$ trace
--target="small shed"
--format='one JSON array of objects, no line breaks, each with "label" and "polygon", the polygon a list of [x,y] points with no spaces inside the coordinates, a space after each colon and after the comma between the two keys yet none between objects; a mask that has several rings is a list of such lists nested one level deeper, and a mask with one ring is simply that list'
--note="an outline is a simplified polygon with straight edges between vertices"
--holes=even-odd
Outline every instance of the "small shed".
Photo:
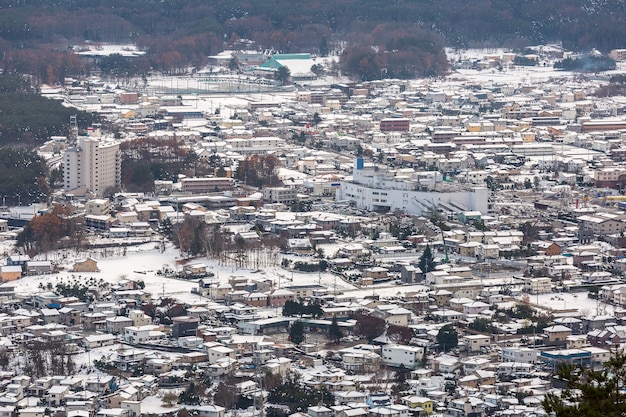
[{"label": "small shed", "polygon": [[16,280],[21,278],[22,274],[22,267],[18,265],[9,265],[5,266],[0,266],[0,277],[3,282],[7,282]]},{"label": "small shed", "polygon": [[72,269],[73,272],[99,272],[97,261],[92,258],[87,258],[87,259],[76,261],[73,266]]}]

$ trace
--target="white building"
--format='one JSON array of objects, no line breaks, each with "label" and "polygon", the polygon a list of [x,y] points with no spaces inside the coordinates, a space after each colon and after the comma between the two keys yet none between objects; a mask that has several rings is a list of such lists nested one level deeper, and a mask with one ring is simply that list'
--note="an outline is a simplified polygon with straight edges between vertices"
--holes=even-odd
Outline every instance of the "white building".
[{"label": "white building", "polygon": [[485,348],[489,346],[491,341],[489,336],[483,335],[466,335],[463,339],[467,350],[471,352],[477,352],[481,350],[481,348]]},{"label": "white building", "polygon": [[398,345],[390,345],[382,346],[382,359],[385,364],[391,366],[398,366],[402,365],[407,368],[413,369],[419,366],[423,358],[424,352],[423,347]]},{"label": "white building", "polygon": [[468,187],[467,185],[447,183],[437,177],[422,178],[418,172],[411,175],[396,175],[391,171],[378,171],[374,169],[364,167],[362,161],[357,160],[352,177],[340,182],[340,186],[336,194],[336,199],[340,201],[351,201],[357,208],[380,212],[392,212],[396,210],[415,215],[421,215],[430,213],[434,207],[442,207],[447,210],[455,212],[470,211],[479,211],[483,214],[487,214],[490,208],[489,203],[490,198],[489,189],[482,187]]},{"label": "white building", "polygon": [[502,347],[502,362],[523,363],[532,364],[536,363],[537,359],[537,351],[533,349],[526,347]]},{"label": "white building", "polygon": [[102,196],[106,189],[110,187],[119,187],[121,183],[121,157],[119,149],[119,142],[111,139],[106,139],[99,136],[93,137],[80,137],[76,146],[69,147],[65,152],[63,160],[64,180],[64,191],[82,194],[89,192],[97,196]]},{"label": "white building", "polygon": [[124,339],[126,343],[132,344],[149,343],[163,338],[166,335],[161,331],[159,330],[159,326],[153,325],[144,325],[142,326],[129,326],[124,328]]},{"label": "white building", "polygon": [[215,364],[220,360],[225,358],[236,359],[235,354],[235,350],[222,345],[217,345],[206,348],[210,364]]},{"label": "white building", "polygon": [[552,280],[547,277],[539,277],[537,278],[529,278],[525,280],[524,287],[525,290],[532,294],[541,294],[550,293],[552,290]]},{"label": "white building", "polygon": [[263,198],[265,202],[270,203],[274,203],[291,204],[295,202],[297,197],[297,193],[296,189],[285,187],[267,187],[263,189]]}]

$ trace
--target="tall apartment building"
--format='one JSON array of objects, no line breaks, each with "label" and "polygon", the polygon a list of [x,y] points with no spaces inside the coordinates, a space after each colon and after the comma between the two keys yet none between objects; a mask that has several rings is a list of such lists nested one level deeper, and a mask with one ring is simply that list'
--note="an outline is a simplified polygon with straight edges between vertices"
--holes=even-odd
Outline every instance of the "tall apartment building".
[{"label": "tall apartment building", "polygon": [[121,157],[118,141],[97,136],[93,137],[79,137],[76,146],[68,147],[65,152],[63,161],[64,175],[64,192],[73,192],[78,195],[90,193],[101,197],[108,187],[119,187],[121,183]]}]

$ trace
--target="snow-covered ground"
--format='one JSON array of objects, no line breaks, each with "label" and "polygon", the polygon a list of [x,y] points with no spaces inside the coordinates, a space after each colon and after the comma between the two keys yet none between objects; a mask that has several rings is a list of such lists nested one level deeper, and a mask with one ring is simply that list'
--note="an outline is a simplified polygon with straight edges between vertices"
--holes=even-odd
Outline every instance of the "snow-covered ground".
[{"label": "snow-covered ground", "polygon": [[[191,288],[198,286],[195,281],[165,277],[156,272],[165,268],[172,270],[180,270],[185,263],[203,263],[209,266],[208,270],[215,274],[214,281],[227,282],[231,276],[243,276],[251,278],[271,279],[278,286],[283,286],[295,284],[320,284],[339,291],[349,291],[357,288],[353,285],[345,282],[331,273],[303,273],[284,269],[279,266],[259,270],[239,269],[217,265],[216,261],[206,258],[182,259],[178,250],[170,244],[166,245],[165,251],[161,253],[158,243],[150,243],[134,247],[127,248],[126,255],[119,255],[98,259],[98,267],[101,272],[89,273],[79,273],[63,272],[53,275],[45,275],[27,276],[12,283],[17,294],[28,295],[41,291],[40,284],[55,283],[73,276],[80,276],[86,279],[93,277],[113,284],[125,279],[130,279],[144,282],[146,291],[150,292],[155,297],[164,296],[176,298],[183,302],[194,303],[204,300],[199,295],[191,293]],[[75,259],[72,253],[65,253],[65,267],[69,268]],[[332,244],[325,248],[326,253],[332,252]],[[53,259],[56,255],[50,255]]]},{"label": "snow-covered ground", "polygon": [[574,309],[580,311],[585,316],[595,316],[609,314],[613,314],[613,306],[588,297],[586,292],[572,293],[558,292],[560,293],[552,293],[536,295],[531,295],[529,299],[530,303],[548,307],[554,310],[569,310]]},{"label": "snow-covered ground", "polygon": [[[240,269],[218,265],[216,261],[206,258],[182,259],[178,250],[170,244],[166,244],[165,251],[161,252],[158,243],[151,243],[128,248],[125,255],[119,255],[98,259],[99,273],[79,273],[63,272],[53,275],[27,276],[12,283],[17,294],[26,296],[41,291],[40,284],[55,283],[73,276],[80,276],[85,279],[92,277],[114,284],[123,279],[130,279],[144,282],[146,291],[150,292],[155,298],[163,296],[176,298],[182,302],[192,304],[206,302],[207,298],[190,292],[198,283],[194,280],[184,280],[166,277],[156,272],[163,269],[181,270],[183,265],[189,263],[205,263],[215,275],[215,282],[226,283],[232,276],[245,277],[252,279],[271,279],[277,288],[292,285],[320,284],[328,288],[331,292],[357,298],[373,295],[390,298],[403,295],[410,292],[424,292],[429,290],[427,286],[417,284],[413,285],[398,285],[393,281],[363,288],[354,285],[329,272],[319,273],[304,273],[285,269],[279,266],[264,268],[258,270]],[[531,303],[559,310],[577,309],[586,315],[610,314],[614,307],[589,298],[583,293],[554,293],[529,296]],[[321,245],[326,255],[332,255],[340,244]],[[490,285],[504,284],[508,279],[494,278],[483,280]],[[65,265],[67,269],[77,257],[70,253],[65,253]],[[313,258],[286,255],[293,260],[308,260]],[[264,315],[275,315],[275,309],[268,309]]]}]

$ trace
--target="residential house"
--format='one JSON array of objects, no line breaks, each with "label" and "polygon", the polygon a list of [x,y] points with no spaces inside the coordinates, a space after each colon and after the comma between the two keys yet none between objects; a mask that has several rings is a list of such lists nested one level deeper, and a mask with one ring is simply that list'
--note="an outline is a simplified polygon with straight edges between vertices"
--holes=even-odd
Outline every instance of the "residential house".
[{"label": "residential house", "polygon": [[198,327],[200,321],[198,317],[182,316],[172,317],[172,337],[176,338],[188,336],[196,336]]},{"label": "residential house", "polygon": [[574,317],[559,317],[555,318],[553,322],[557,325],[561,325],[567,327],[571,329],[573,335],[580,335],[582,332],[582,320]]},{"label": "residential house", "polygon": [[495,244],[483,244],[476,247],[476,254],[479,258],[484,259],[497,259],[500,254],[500,247]]},{"label": "residential house", "polygon": [[45,417],[46,415],[47,408],[43,407],[33,406],[29,407],[27,407],[19,409],[19,416],[22,417]]},{"label": "residential house", "polygon": [[243,301],[248,305],[256,307],[266,307],[268,304],[268,294],[263,293],[259,292],[252,292],[250,293],[246,293],[243,297]]},{"label": "residential house", "polygon": [[409,408],[419,416],[432,414],[434,409],[434,402],[429,398],[416,395],[409,395],[401,398],[401,403]]},{"label": "residential house", "polygon": [[295,293],[289,290],[285,289],[277,289],[269,292],[269,307],[283,307],[287,301],[295,301],[296,297]]},{"label": "residential house", "polygon": [[552,280],[547,277],[536,277],[534,278],[524,278],[524,285],[523,289],[527,292],[531,294],[541,294],[550,293],[552,290]]},{"label": "residential house", "polygon": [[53,271],[53,266],[51,261],[26,261],[26,274],[30,275],[34,275],[51,274]]},{"label": "residential house", "polygon": [[275,375],[283,375],[283,376],[287,374],[291,366],[292,360],[284,357],[278,357],[280,358],[271,359],[266,362],[264,366],[271,373]]},{"label": "residential house", "polygon": [[403,366],[410,369],[413,369],[421,365],[424,357],[424,348],[415,346],[393,345],[383,345],[381,355],[383,363],[390,366]]},{"label": "residential house", "polygon": [[467,375],[479,370],[487,368],[491,363],[491,361],[484,357],[473,356],[462,360],[460,362],[463,369],[463,372]]},{"label": "residential house", "polygon": [[85,389],[90,392],[100,394],[105,393],[111,390],[111,387],[115,385],[116,380],[114,376],[108,375],[90,375],[85,382]]},{"label": "residential house", "polygon": [[70,391],[69,386],[63,385],[54,385],[48,390],[47,397],[47,401],[49,406],[56,407],[62,405],[65,397]]},{"label": "residential house", "polygon": [[215,364],[220,360],[225,358],[229,358],[235,361],[236,357],[235,354],[235,350],[219,344],[207,348],[208,359],[210,364]]},{"label": "residential house", "polygon": [[156,340],[159,340],[165,337],[165,334],[159,330],[159,326],[153,325],[144,325],[142,326],[128,326],[124,328],[124,341],[130,344],[150,343]]},{"label": "residential house", "polygon": [[117,339],[115,335],[109,334],[96,334],[92,335],[88,335],[83,338],[83,344],[86,349],[91,349],[106,346],[110,346],[116,343]]},{"label": "residential house", "polygon": [[361,282],[361,285],[371,285],[377,282],[385,281],[389,279],[389,269],[378,266],[372,266],[374,267],[362,269],[363,271],[360,282]]},{"label": "residential house", "polygon": [[446,415],[450,417],[482,417],[484,414],[484,402],[476,397],[467,397],[463,398],[455,399],[449,402],[446,412]]},{"label": "residential house", "polygon": [[119,370],[124,371],[128,371],[133,369],[144,361],[146,354],[146,350],[136,349],[127,349],[122,351],[118,351],[116,356],[114,360],[114,363]]},{"label": "residential house", "polygon": [[198,417],[225,417],[225,408],[217,405],[211,404],[213,405],[201,405],[193,409]]},{"label": "residential house", "polygon": [[128,312],[128,318],[129,318],[133,321],[132,324],[134,326],[144,326],[149,325],[153,322],[150,316],[146,315],[143,311],[139,310],[132,310]]},{"label": "residential house", "polygon": [[489,346],[491,342],[491,338],[486,335],[467,335],[463,337],[463,341],[465,345],[468,352],[479,352],[483,349]]},{"label": "residential house", "polygon": [[380,367],[381,357],[376,353],[372,351],[350,348],[349,349],[345,349],[339,352],[342,358],[343,367],[348,371],[364,373],[362,372],[372,372],[376,370]]},{"label": "residential house", "polygon": [[402,282],[406,284],[412,284],[424,281],[424,274],[418,266],[410,265],[402,265],[400,269],[400,277]]},{"label": "residential house", "polygon": [[537,357],[537,350],[528,347],[518,346],[506,346],[502,348],[502,361],[505,362],[532,364],[536,363]]},{"label": "residential house", "polygon": [[102,408],[96,413],[96,417],[131,417],[130,412],[130,410],[121,408]]},{"label": "residential house", "polygon": [[461,378],[459,378],[459,385],[470,388],[476,388],[487,385],[494,385],[496,382],[496,372],[485,370],[476,370],[471,374]]},{"label": "residential house", "polygon": [[63,307],[58,310],[59,316],[59,322],[67,326],[72,326],[81,324],[81,317],[82,311],[78,310],[71,307]]},{"label": "residential house", "polygon": [[562,325],[555,325],[544,328],[543,332],[544,336],[544,344],[551,346],[565,346],[567,341],[567,337],[572,334],[572,330],[569,328]]},{"label": "residential house", "polygon": [[473,301],[469,303],[467,303],[462,305],[463,313],[467,315],[475,315],[479,314],[485,310],[488,310],[490,307],[490,305],[486,303],[479,301]]},{"label": "residential house", "polygon": [[384,318],[387,323],[394,325],[406,327],[411,323],[411,319],[412,313],[410,310],[392,304],[390,305],[379,305],[376,309],[373,314],[379,317]]},{"label": "residential house", "polygon": [[90,200],[85,203],[85,214],[90,215],[109,215],[111,210],[110,200],[106,199],[93,199],[95,200]]},{"label": "residential house", "polygon": [[339,391],[334,393],[335,399],[336,404],[341,405],[345,405],[351,403],[356,404],[361,403],[365,403],[367,396],[365,393],[358,391]]},{"label": "residential house", "polygon": [[322,406],[310,406],[307,410],[307,414],[311,417],[332,417],[332,410],[326,407]]},{"label": "residential house", "polygon": [[106,333],[117,334],[124,334],[124,328],[133,325],[132,319],[122,316],[114,316],[105,318],[106,328]]},{"label": "residential house", "polygon": [[25,266],[28,261],[30,261],[30,257],[27,255],[10,255],[12,256],[8,256],[6,261],[6,265],[11,266]]}]

